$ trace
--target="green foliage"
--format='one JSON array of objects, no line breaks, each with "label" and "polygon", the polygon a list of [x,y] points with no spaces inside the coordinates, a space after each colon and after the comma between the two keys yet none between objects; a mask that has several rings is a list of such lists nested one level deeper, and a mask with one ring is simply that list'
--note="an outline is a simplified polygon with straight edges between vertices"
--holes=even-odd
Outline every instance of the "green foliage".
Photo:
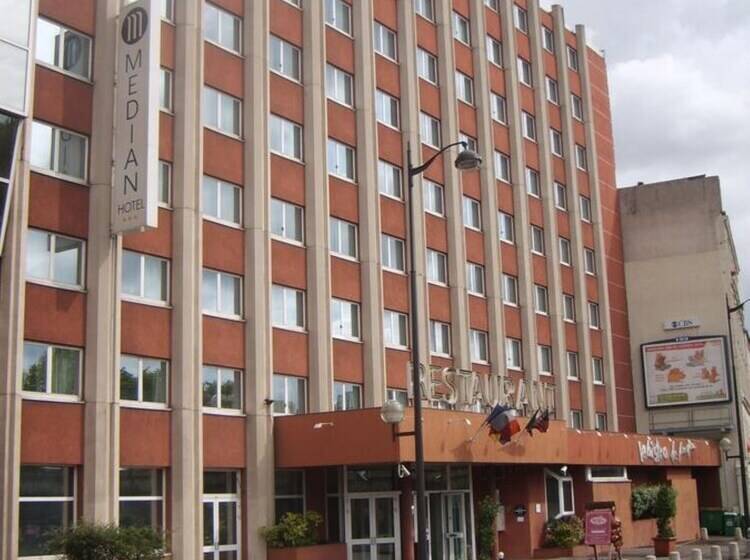
[{"label": "green foliage", "polygon": [[581,543],[584,536],[584,528],[581,519],[574,515],[567,517],[558,519],[548,522],[545,535],[545,546],[565,548],[571,548]]},{"label": "green foliage", "polygon": [[304,515],[292,512],[288,512],[284,514],[279,523],[267,528],[265,527],[261,528],[261,533],[270,548],[285,548],[315,545],[318,541],[316,531],[323,521],[322,517],[319,513],[312,511],[308,511]]},{"label": "green foliage", "polygon": [[108,525],[81,524],[75,527],[56,533],[52,538],[49,545],[50,554],[65,556],[66,560],[159,560],[163,558],[165,545],[162,535],[148,527],[120,527]]},{"label": "green foliage", "polygon": [[631,505],[632,515],[634,520],[656,518],[655,507],[657,494],[660,488],[658,485],[642,485],[633,488],[631,495]]},{"label": "green foliage", "polygon": [[478,556],[479,560],[493,560],[493,551],[496,539],[495,519],[499,511],[500,507],[497,501],[488,494],[480,501],[479,506],[477,526],[478,536]]},{"label": "green foliage", "polygon": [[657,521],[657,536],[660,538],[674,538],[674,533],[671,522],[676,514],[676,500],[677,492],[673,487],[666,485],[661,485],[657,493],[654,510]]}]

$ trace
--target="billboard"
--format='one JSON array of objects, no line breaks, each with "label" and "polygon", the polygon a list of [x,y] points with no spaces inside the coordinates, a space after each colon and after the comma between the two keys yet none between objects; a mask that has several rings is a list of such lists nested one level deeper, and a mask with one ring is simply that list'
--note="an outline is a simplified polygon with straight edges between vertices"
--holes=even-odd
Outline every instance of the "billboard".
[{"label": "billboard", "polygon": [[729,401],[729,385],[724,337],[707,337],[705,338],[693,338],[682,341],[648,343],[641,346],[642,353],[646,406],[649,408],[722,402]]},{"label": "billboard", "polygon": [[114,154],[114,178],[112,198],[112,232],[116,234],[157,226],[158,210],[158,134],[160,23],[159,8],[155,0],[138,0],[123,7],[118,27],[117,83],[115,101]]}]

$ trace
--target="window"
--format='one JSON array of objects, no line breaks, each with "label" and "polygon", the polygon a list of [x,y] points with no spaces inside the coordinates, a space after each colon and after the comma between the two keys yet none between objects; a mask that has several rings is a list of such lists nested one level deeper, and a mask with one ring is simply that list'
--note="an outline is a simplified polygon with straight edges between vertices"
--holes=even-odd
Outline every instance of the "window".
[{"label": "window", "polygon": [[34,120],[31,131],[31,146],[30,163],[32,167],[86,182],[88,161],[88,138],[78,134]]},{"label": "window", "polygon": [[607,432],[607,417],[606,413],[595,413],[595,430],[601,432]]},{"label": "window", "polygon": [[173,74],[169,69],[162,67],[160,69],[160,82],[159,105],[160,109],[171,112],[173,107],[172,95],[173,85]]},{"label": "window", "polygon": [[429,20],[434,22],[434,9],[432,0],[415,0],[415,7],[416,13]]},{"label": "window", "polygon": [[391,60],[396,61],[398,60],[397,53],[397,46],[396,33],[375,20],[373,29],[374,51]]},{"label": "window", "polygon": [[492,119],[498,122],[503,124],[507,124],[507,108],[506,99],[502,96],[493,92],[491,94],[491,109]]},{"label": "window", "polygon": [[202,308],[205,313],[237,318],[242,317],[242,290],[240,277],[226,273],[204,268],[202,276]]},{"label": "window", "polygon": [[202,212],[204,217],[233,225],[239,226],[241,223],[242,190],[239,186],[207,176],[203,176],[202,185]]},{"label": "window", "polygon": [[554,182],[555,202],[556,208],[560,210],[567,211],[567,191],[566,186],[558,182]]},{"label": "window", "polygon": [[540,228],[534,225],[530,226],[531,238],[531,252],[537,254],[544,255],[544,237],[543,230]]},{"label": "window", "polygon": [[280,469],[276,469],[274,480],[275,510],[276,520],[277,524],[286,513],[294,513],[303,514],[305,511],[305,474],[303,470]]},{"label": "window", "polygon": [[334,410],[349,410],[361,408],[362,404],[362,389],[361,385],[335,381],[334,384]]},{"label": "window", "polygon": [[90,79],[91,71],[92,42],[91,38],[63,26],[40,17],[37,21],[36,34],[36,59],[40,62],[84,79]]},{"label": "window", "polygon": [[538,172],[528,167],[527,166],[525,171],[526,179],[527,193],[537,198],[541,197],[541,192],[540,177]]},{"label": "window", "polygon": [[571,106],[572,116],[577,119],[583,122],[583,103],[581,97],[571,93]]},{"label": "window", "polygon": [[534,285],[534,294],[535,312],[539,314],[547,315],[549,313],[548,292],[547,287],[540,285]]},{"label": "window", "polygon": [[21,465],[20,470],[18,545],[18,557],[41,557],[48,553],[48,546],[55,531],[68,529],[75,525],[78,516],[76,510],[76,473],[74,467],[52,466],[33,466]]},{"label": "window", "polygon": [[520,31],[524,33],[528,33],[528,16],[527,11],[519,6],[514,4],[513,8],[514,22],[516,28]]},{"label": "window", "polygon": [[383,268],[391,271],[404,272],[405,268],[404,241],[400,239],[385,234],[381,234],[381,255]]},{"label": "window", "polygon": [[576,380],[580,379],[579,367],[578,352],[569,351],[566,353],[567,365],[567,375],[568,379]]},{"label": "window", "polygon": [[138,300],[167,303],[169,299],[169,262],[165,259],[124,250],[122,254],[122,271],[121,275],[122,293],[126,298],[134,298]]},{"label": "window", "polygon": [[473,105],[474,100],[473,81],[470,77],[456,70],[455,76],[457,96],[458,99],[468,104]]},{"label": "window", "polygon": [[575,322],[576,311],[575,310],[575,300],[574,296],[567,294],[563,294],[563,317],[565,321],[573,323]]},{"label": "window", "polygon": [[357,259],[358,253],[357,230],[357,225],[337,218],[331,217],[329,222],[330,234],[330,249],[333,254],[344,258]]},{"label": "window", "polygon": [[506,352],[506,367],[509,369],[513,369],[518,370],[522,369],[522,351],[521,340],[513,338],[505,338]]},{"label": "window", "polygon": [[353,148],[330,138],[328,140],[328,174],[351,181],[356,180],[355,167],[355,152]]},{"label": "window", "polygon": [[485,0],[485,5],[491,9],[495,11],[498,11],[498,0]]},{"label": "window", "polygon": [[352,75],[330,64],[326,64],[326,92],[328,98],[348,107],[353,107],[353,79]]},{"label": "window", "polygon": [[547,100],[555,105],[559,105],[559,92],[558,85],[557,81],[547,75],[545,78],[546,88],[546,92]]},{"label": "window", "polygon": [[463,195],[463,218],[465,227],[479,231],[481,228],[481,205],[479,201]]},{"label": "window", "polygon": [[408,347],[408,337],[407,333],[408,327],[408,320],[407,315],[394,311],[388,310],[384,310],[384,342],[385,346],[390,347],[404,349]]},{"label": "window", "polygon": [[161,407],[166,406],[168,399],[168,362],[164,360],[125,355],[121,355],[120,360],[120,400],[143,405],[155,405]]},{"label": "window", "polygon": [[270,205],[271,219],[271,234],[276,237],[285,240],[301,244],[304,240],[304,213],[303,208],[282,200],[272,198]]},{"label": "window", "polygon": [[240,55],[241,45],[241,21],[238,17],[207,2],[204,5],[203,24],[204,38],[209,41]]},{"label": "window", "polygon": [[269,35],[269,66],[270,70],[285,77],[297,82],[301,81],[301,54],[299,49],[293,45],[273,35]]},{"label": "window", "polygon": [[421,48],[417,48],[417,68],[419,77],[434,85],[438,85],[438,77],[437,60],[435,56]]},{"label": "window", "polygon": [[540,374],[548,375],[552,375],[552,350],[550,346],[544,345],[537,345],[538,355],[538,368]]},{"label": "window", "polygon": [[586,274],[592,275],[596,275],[596,263],[595,252],[591,249],[584,247],[584,269]]},{"label": "window", "polygon": [[390,127],[395,129],[399,129],[399,100],[396,98],[380,90],[376,90],[375,95],[375,105],[377,121]]},{"label": "window", "polygon": [[486,41],[486,45],[488,60],[493,64],[499,67],[502,67],[502,44],[491,36],[487,35]]},{"label": "window", "polygon": [[163,492],[164,484],[164,472],[160,469],[120,469],[119,476],[119,526],[124,527],[150,527],[160,532],[164,524]]},{"label": "window", "polygon": [[237,136],[241,136],[241,100],[227,94],[206,86],[203,87],[203,103],[204,125],[208,127],[230,135]]},{"label": "window", "polygon": [[554,45],[554,38],[553,31],[546,26],[542,26],[542,40],[543,48],[549,52],[554,54],[555,50]]},{"label": "window", "polygon": [[500,211],[498,212],[499,234],[500,241],[513,244],[515,239],[514,228],[514,221],[512,215]]},{"label": "window", "polygon": [[423,178],[423,194],[425,211],[438,216],[444,216],[444,191],[443,186]]},{"label": "window", "polygon": [[360,307],[358,303],[333,298],[331,302],[331,328],[333,337],[341,339],[356,340],[360,340]]},{"label": "window", "polygon": [[547,520],[550,521],[562,517],[574,514],[573,482],[573,478],[549,470],[545,470],[545,482],[547,509]]},{"label": "window", "polygon": [[609,466],[594,466],[586,468],[586,480],[593,482],[625,482],[629,481],[627,469],[626,467]]},{"label": "window", "polygon": [[563,141],[562,134],[557,130],[553,128],[549,128],[550,142],[550,147],[552,154],[560,157],[564,157]]},{"label": "window", "polygon": [[440,122],[436,119],[425,113],[420,113],[420,131],[422,143],[434,148],[439,149],[440,147]]},{"label": "window", "polygon": [[451,350],[450,329],[450,325],[448,324],[432,320],[430,320],[430,353],[435,355],[446,356],[450,356]]},{"label": "window", "polygon": [[447,263],[447,254],[433,250],[428,248],[426,252],[427,278],[428,282],[441,285],[447,285],[448,280]]},{"label": "window", "polygon": [[325,19],[327,24],[347,35],[351,35],[351,6],[342,0],[325,0]]},{"label": "window", "polygon": [[580,209],[581,217],[582,221],[589,223],[592,221],[592,214],[591,201],[587,196],[580,195],[579,199],[580,203]]},{"label": "window", "polygon": [[162,19],[170,22],[174,22],[174,0],[161,0],[161,15]]},{"label": "window", "polygon": [[23,391],[40,395],[77,399],[80,395],[80,382],[82,366],[82,353],[81,349],[25,341],[23,353],[22,385]]},{"label": "window", "polygon": [[598,357],[592,357],[592,364],[593,380],[594,384],[604,384],[604,369],[603,362],[602,358]]},{"label": "window", "polygon": [[401,200],[402,195],[401,187],[402,189],[401,169],[383,160],[378,160],[378,181],[380,193],[393,198]]},{"label": "window", "polygon": [[579,69],[579,63],[577,50],[569,45],[567,45],[567,60],[568,66],[571,70],[578,71]]},{"label": "window", "polygon": [[570,427],[574,429],[581,430],[583,427],[583,416],[581,410],[570,410],[570,417],[569,419],[570,423]]},{"label": "window", "polygon": [[408,406],[408,391],[400,389],[387,388],[386,393],[386,400],[395,400],[400,403],[405,407]]},{"label": "window", "polygon": [[485,296],[484,273],[484,267],[478,264],[469,262],[466,267],[467,275],[467,289],[470,294],[478,296]]},{"label": "window", "polygon": [[306,380],[303,378],[277,374],[273,374],[273,415],[283,415],[304,414],[306,411]]},{"label": "window", "polygon": [[56,234],[33,229],[29,229],[27,237],[26,260],[26,274],[27,278],[56,285],[83,288],[84,284],[84,241]]},{"label": "window", "polygon": [[305,296],[304,291],[275,284],[272,287],[272,325],[275,327],[297,330],[301,330],[305,328]]},{"label": "window", "polygon": [[511,275],[503,274],[502,279],[503,284],[502,287],[503,303],[507,305],[516,306],[518,305],[518,281],[516,277]]},{"label": "window", "polygon": [[497,151],[494,151],[494,168],[496,180],[502,181],[508,183],[510,183],[511,178],[510,159],[507,155]]},{"label": "window", "polygon": [[470,342],[471,360],[475,363],[489,363],[488,340],[488,332],[472,329],[470,331]]},{"label": "window", "polygon": [[517,62],[519,79],[521,83],[529,87],[532,87],[533,83],[531,63],[524,59],[518,56]]},{"label": "window", "polygon": [[290,121],[284,119],[275,115],[270,115],[269,122],[269,137],[270,151],[293,159],[301,161],[303,156],[302,147],[302,127]]},{"label": "window", "polygon": [[589,318],[589,324],[590,328],[595,329],[601,328],[599,305],[594,302],[588,302]]},{"label": "window", "polygon": [[528,113],[522,111],[522,116],[523,136],[527,139],[532,141],[536,141],[536,135],[535,120],[534,116]]},{"label": "window", "polygon": [[470,45],[470,29],[468,20],[461,16],[461,15],[453,11],[453,35],[456,40],[466,45]]},{"label": "window", "polygon": [[567,238],[561,237],[559,239],[560,263],[569,266],[572,264],[572,257],[571,246],[570,242]]},{"label": "window", "polygon": [[576,143],[575,148],[575,152],[576,166],[578,169],[586,171],[587,169],[587,159],[586,148]]},{"label": "window", "polygon": [[166,161],[160,160],[158,170],[158,181],[159,185],[158,200],[159,204],[169,207],[171,201],[172,171],[172,164]]},{"label": "window", "polygon": [[202,369],[202,401],[203,407],[217,411],[238,412],[242,411],[242,371],[233,369],[204,365]]}]

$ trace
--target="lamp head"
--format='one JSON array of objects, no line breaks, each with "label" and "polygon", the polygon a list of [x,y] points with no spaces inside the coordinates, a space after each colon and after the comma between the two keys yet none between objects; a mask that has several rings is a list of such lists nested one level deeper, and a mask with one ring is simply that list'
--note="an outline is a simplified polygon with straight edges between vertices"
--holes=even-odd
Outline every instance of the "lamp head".
[{"label": "lamp head", "polygon": [[380,415],[383,421],[388,424],[398,424],[404,419],[404,408],[402,404],[395,400],[387,400],[381,408]]},{"label": "lamp head", "polygon": [[732,442],[729,438],[725,437],[724,437],[719,440],[719,446],[724,452],[728,452],[732,446]]},{"label": "lamp head", "polygon": [[482,158],[477,153],[472,150],[470,150],[466,147],[466,143],[462,143],[463,148],[456,158],[455,163],[456,168],[463,171],[477,169],[481,166]]}]

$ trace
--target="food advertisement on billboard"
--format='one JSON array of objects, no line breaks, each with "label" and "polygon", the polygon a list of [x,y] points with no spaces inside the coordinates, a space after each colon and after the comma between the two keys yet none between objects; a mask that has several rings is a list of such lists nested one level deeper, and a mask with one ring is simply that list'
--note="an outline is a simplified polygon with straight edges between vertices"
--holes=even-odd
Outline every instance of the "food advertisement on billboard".
[{"label": "food advertisement on billboard", "polygon": [[650,343],[642,345],[644,376],[647,407],[665,407],[679,405],[715,403],[729,401],[729,387],[726,366],[724,338],[720,337],[712,337],[673,342]]}]

